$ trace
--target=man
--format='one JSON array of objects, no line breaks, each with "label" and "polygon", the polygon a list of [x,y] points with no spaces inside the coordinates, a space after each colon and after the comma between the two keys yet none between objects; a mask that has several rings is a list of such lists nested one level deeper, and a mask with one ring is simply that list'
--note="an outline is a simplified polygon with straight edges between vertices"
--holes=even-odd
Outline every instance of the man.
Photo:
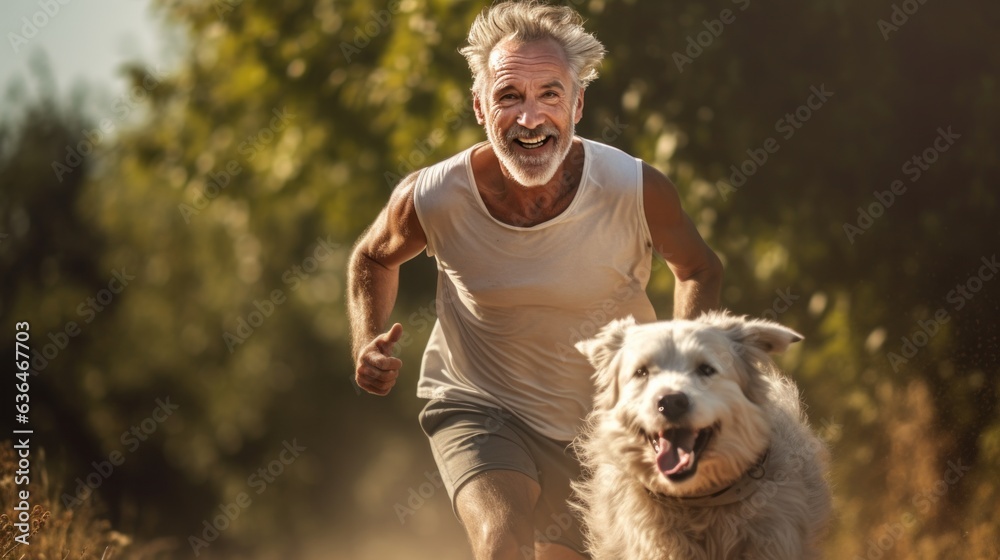
[{"label": "man", "polygon": [[614,319],[631,314],[643,322],[657,319],[645,292],[654,247],[667,261],[677,280],[673,316],[686,319],[718,306],[722,265],[683,211],[673,184],[657,170],[611,147],[574,136],[575,124],[582,118],[584,92],[604,54],[603,46],[582,28],[581,19],[571,8],[512,2],[495,5],[478,16],[469,33],[469,45],[462,49],[472,69],[474,111],[489,140],[403,179],[386,206],[356,246],[350,265],[349,304],[358,385],[373,394],[386,395],[396,382],[402,362],[391,354],[404,329],[398,322],[384,333],[397,294],[399,265],[425,250],[439,262],[437,318],[423,360],[417,396],[430,399],[420,418],[456,513],[466,530],[477,559],[584,559],[580,530],[566,505],[570,482],[580,471],[569,445],[592,402],[591,367],[572,345]]}]

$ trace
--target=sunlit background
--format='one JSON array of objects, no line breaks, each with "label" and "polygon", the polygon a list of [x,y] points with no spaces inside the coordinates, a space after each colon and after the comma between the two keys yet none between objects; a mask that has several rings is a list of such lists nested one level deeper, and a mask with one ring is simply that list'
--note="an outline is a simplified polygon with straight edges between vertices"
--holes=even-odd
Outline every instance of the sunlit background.
[{"label": "sunlit background", "polygon": [[[422,404],[414,395],[420,357],[434,311],[435,265],[423,255],[404,266],[394,320],[405,325],[404,374],[389,398],[359,393],[353,383],[344,307],[345,265],[351,246],[405,173],[443,159],[485,138],[471,111],[468,70],[457,50],[482,2],[65,0],[0,4],[0,95],[0,309],[5,343],[14,346],[16,322],[29,321],[33,352],[30,397],[32,519],[42,522],[29,547],[17,546],[0,518],[0,559],[91,558],[348,559],[461,560],[470,556],[415,418]],[[802,388],[812,422],[832,450],[836,515],[826,550],[831,558],[1000,558],[1000,419],[997,412],[1000,142],[1000,6],[993,2],[680,0],[671,3],[570,0],[610,51],[600,77],[588,90],[580,134],[639,155],[671,176],[698,228],[727,264],[723,304],[736,312],[775,319],[807,335],[780,363]],[[13,448],[7,443],[0,455],[0,507],[12,520],[16,503]],[[663,318],[669,317],[673,277],[657,262],[649,291]],[[4,435],[15,429],[14,391],[3,389]]]}]

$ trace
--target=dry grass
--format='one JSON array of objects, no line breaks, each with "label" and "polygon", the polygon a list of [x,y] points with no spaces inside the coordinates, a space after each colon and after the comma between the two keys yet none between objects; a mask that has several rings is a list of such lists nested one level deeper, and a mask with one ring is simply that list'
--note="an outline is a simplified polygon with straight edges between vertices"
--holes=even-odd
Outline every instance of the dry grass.
[{"label": "dry grass", "polygon": [[14,509],[19,488],[15,485],[14,473],[17,469],[17,457],[9,440],[0,445],[0,516],[0,560],[148,560],[174,546],[163,542],[150,543],[142,546],[133,543],[129,537],[113,530],[109,522],[102,518],[92,499],[71,510],[64,507],[58,499],[59,489],[50,487],[47,474],[43,450],[32,449],[31,478],[29,486],[31,508],[29,545],[25,546],[14,539],[19,534],[14,525],[16,518]]}]

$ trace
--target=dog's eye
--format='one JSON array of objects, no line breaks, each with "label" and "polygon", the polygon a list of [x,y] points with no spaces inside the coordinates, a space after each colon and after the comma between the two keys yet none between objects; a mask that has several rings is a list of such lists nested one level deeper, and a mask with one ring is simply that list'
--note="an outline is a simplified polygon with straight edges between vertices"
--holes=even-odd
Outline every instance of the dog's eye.
[{"label": "dog's eye", "polygon": [[648,376],[648,370],[645,366],[641,366],[633,373],[634,377],[639,378],[643,378]]},{"label": "dog's eye", "polygon": [[698,366],[697,371],[700,375],[708,377],[717,373],[716,369],[710,365],[706,364],[702,364]]}]

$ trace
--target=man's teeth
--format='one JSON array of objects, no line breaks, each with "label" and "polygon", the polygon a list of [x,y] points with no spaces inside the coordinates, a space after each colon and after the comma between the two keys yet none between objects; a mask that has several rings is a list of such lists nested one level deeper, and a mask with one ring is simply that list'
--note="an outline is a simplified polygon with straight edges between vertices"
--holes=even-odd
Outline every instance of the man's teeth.
[{"label": "man's teeth", "polygon": [[531,138],[523,138],[519,139],[519,141],[523,147],[531,149],[539,147],[544,144],[547,137],[543,136]]}]

